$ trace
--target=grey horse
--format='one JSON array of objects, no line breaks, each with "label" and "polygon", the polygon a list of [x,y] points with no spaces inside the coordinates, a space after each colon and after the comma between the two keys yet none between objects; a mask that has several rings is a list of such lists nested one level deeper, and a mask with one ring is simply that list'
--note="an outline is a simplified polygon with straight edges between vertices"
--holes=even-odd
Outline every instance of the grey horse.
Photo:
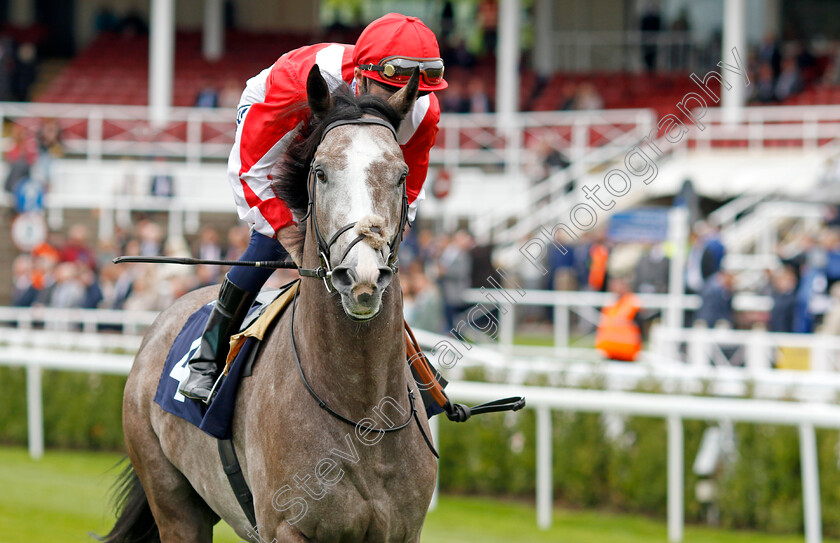
[{"label": "grey horse", "polygon": [[[222,518],[245,540],[272,542],[418,542],[433,490],[438,465],[423,436],[429,426],[417,387],[406,364],[400,281],[389,265],[402,231],[406,167],[394,132],[418,96],[418,74],[387,102],[370,96],[354,97],[347,89],[331,94],[316,65],[307,79],[307,99],[312,115],[291,147],[275,188],[300,218],[306,211],[310,193],[313,201],[307,221],[302,221],[300,244],[287,248],[301,268],[331,267],[331,281],[303,277],[293,313],[287,309],[266,336],[251,377],[242,380],[235,408],[233,438],[245,478],[252,492],[259,535],[254,533],[223,472],[215,439],[187,422],[162,410],[153,400],[167,352],[188,316],[215,297],[217,290],[209,287],[186,295],[161,314],[147,332],[126,383],[123,406],[125,441],[131,464],[123,474],[118,522],[104,540],[110,543],[133,541],[173,543],[211,543],[213,526]],[[306,379],[326,405],[359,425],[346,424],[320,407],[306,389],[294,361],[294,348]],[[323,263],[316,237],[330,238],[351,221],[357,225],[338,236]],[[398,425],[413,413],[416,420],[399,431],[386,433],[370,430]],[[386,123],[332,123],[361,118],[383,119]],[[294,318],[294,341],[289,330]]]}]

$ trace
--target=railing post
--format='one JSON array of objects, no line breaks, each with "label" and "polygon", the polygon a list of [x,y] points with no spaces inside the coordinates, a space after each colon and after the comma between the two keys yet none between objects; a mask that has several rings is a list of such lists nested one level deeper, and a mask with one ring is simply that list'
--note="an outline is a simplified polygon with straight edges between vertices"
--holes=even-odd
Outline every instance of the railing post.
[{"label": "railing post", "polygon": [[667,419],[667,437],[668,441],[667,454],[668,469],[667,474],[667,508],[668,540],[672,543],[678,543],[683,540],[684,518],[684,436],[682,420],[677,415],[669,415]]},{"label": "railing post", "polygon": [[500,321],[500,336],[499,340],[502,353],[506,362],[512,361],[514,343],[515,327],[515,305],[511,304],[507,313],[499,312],[498,317]]},{"label": "railing post", "polygon": [[115,212],[116,203],[113,202],[113,198],[109,198],[112,202],[110,206],[104,203],[100,206],[99,211],[98,229],[99,239],[111,239],[114,234],[114,222],[116,211]]},{"label": "railing post", "polygon": [[650,327],[649,338],[649,348],[652,352],[663,355],[666,351],[665,338],[665,334],[662,333],[663,328],[661,322],[655,320]]},{"label": "railing post", "polygon": [[588,146],[589,126],[590,128],[589,122],[579,118],[575,118],[572,128],[571,145],[571,159],[574,162],[582,158],[586,153]]},{"label": "railing post", "polygon": [[688,353],[688,359],[690,364],[695,367],[705,367],[710,365],[710,350],[707,341],[705,328],[695,327],[687,330],[689,335],[687,347]]},{"label": "railing post", "polygon": [[747,121],[747,126],[748,148],[753,151],[760,151],[763,147],[763,125],[753,117]]},{"label": "railing post", "polygon": [[745,343],[746,354],[745,359],[745,364],[748,369],[752,371],[758,371],[770,369],[770,358],[768,355],[769,347],[768,336],[766,332],[755,330],[751,330]]},{"label": "railing post", "polygon": [[461,128],[460,116],[453,116],[449,115],[444,126],[444,167],[448,169],[451,175],[459,162],[459,155]]},{"label": "railing post", "polygon": [[570,335],[570,322],[569,307],[555,302],[554,309],[554,337],[555,355],[560,356],[563,351],[568,347]]},{"label": "railing post", "polygon": [[542,405],[536,409],[537,421],[537,462],[536,485],[537,517],[538,527],[543,530],[549,529],[552,523],[553,495],[552,452],[552,439],[551,412],[548,406]]},{"label": "railing post", "polygon": [[672,248],[669,269],[668,307],[663,313],[663,319],[669,329],[678,329],[683,327],[684,306],[682,302],[684,298],[684,278],[686,258],[686,252],[689,240],[688,212],[685,208],[675,207],[670,210],[668,218],[668,240]]},{"label": "railing post", "polygon": [[813,114],[807,114],[803,123],[803,149],[812,150],[817,149],[819,141],[819,126],[817,120]]},{"label": "railing post", "polygon": [[95,334],[97,331],[98,326],[97,320],[95,314],[95,310],[83,310],[81,315],[82,321],[82,329],[84,333]]},{"label": "railing post", "polygon": [[203,128],[202,117],[198,112],[192,112],[188,115],[187,124],[187,134],[186,143],[187,150],[186,154],[187,164],[197,165],[201,160],[202,128]]},{"label": "railing post", "polygon": [[42,389],[41,378],[41,367],[33,364],[27,364],[26,370],[27,409],[28,437],[29,454],[32,459],[37,460],[43,456],[44,448],[43,417]]},{"label": "railing post", "polygon": [[806,543],[820,543],[822,539],[820,492],[819,487],[817,446],[814,426],[809,423],[799,424],[800,455],[803,491],[803,506],[805,537]]},{"label": "railing post", "polygon": [[503,128],[502,133],[504,135],[506,150],[504,154],[505,166],[505,172],[510,175],[518,175],[521,171],[521,159],[524,149],[524,132],[525,128],[520,118],[516,116],[514,121],[512,118],[512,124]]},{"label": "railing post", "polygon": [[32,329],[32,315],[31,310],[26,310],[19,313],[17,320],[19,330],[28,330]]},{"label": "railing post", "polygon": [[182,237],[184,229],[184,220],[182,208],[180,202],[170,201],[168,205],[168,235],[171,237]]},{"label": "railing post", "polygon": [[[429,425],[432,443],[437,449],[440,454],[439,427],[439,417],[436,416],[429,419]],[[439,493],[439,473],[440,465],[438,461],[438,467],[436,474],[435,486],[429,506],[429,511],[432,511],[436,509],[438,505]]]},{"label": "railing post", "polygon": [[826,372],[831,371],[828,362],[828,348],[827,343],[830,336],[826,336],[822,334],[813,334],[813,343],[811,347],[810,360],[810,365],[809,370],[817,372]]},{"label": "railing post", "polygon": [[88,160],[95,161],[101,160],[103,143],[103,117],[101,111],[95,110],[90,113],[88,118],[87,143],[87,148]]}]

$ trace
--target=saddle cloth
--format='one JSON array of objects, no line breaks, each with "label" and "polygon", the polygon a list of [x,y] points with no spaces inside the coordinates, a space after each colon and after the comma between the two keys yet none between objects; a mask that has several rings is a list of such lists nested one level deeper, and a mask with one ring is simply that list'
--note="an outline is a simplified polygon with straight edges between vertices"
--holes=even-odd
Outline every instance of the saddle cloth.
[{"label": "saddle cloth", "polygon": [[209,407],[201,401],[190,400],[178,392],[179,385],[189,374],[188,362],[200,344],[201,337],[215,301],[203,306],[189,317],[174,341],[166,359],[156,392],[155,401],[162,409],[191,423],[210,435],[219,439],[230,439],[232,435],[231,424],[238,386],[241,379],[250,374],[250,369],[257,351],[256,347],[270,325],[291,301],[300,283],[296,281],[279,289],[260,293],[241,327],[242,331],[231,338],[231,347],[225,370],[226,374],[213,401]]}]

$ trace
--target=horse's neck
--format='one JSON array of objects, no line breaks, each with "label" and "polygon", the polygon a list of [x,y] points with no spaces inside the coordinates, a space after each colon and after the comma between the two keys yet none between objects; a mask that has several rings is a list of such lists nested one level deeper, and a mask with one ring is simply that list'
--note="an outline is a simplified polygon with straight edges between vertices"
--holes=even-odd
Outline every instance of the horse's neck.
[{"label": "horse's neck", "polygon": [[343,311],[340,300],[336,294],[329,294],[324,287],[323,282],[309,278],[302,279],[295,319],[295,333],[299,355],[307,379],[320,396],[329,404],[350,410],[346,415],[354,417],[370,416],[370,409],[386,397],[395,398],[401,405],[406,406],[405,350],[401,295],[399,280],[395,277],[383,296],[381,313],[370,321],[360,323],[350,320]]}]

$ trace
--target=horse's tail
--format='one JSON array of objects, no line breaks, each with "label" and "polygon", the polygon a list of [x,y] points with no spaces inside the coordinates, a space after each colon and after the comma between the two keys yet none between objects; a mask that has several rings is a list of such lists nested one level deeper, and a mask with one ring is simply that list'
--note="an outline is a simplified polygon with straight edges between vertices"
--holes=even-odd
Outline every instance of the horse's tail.
[{"label": "horse's tail", "polygon": [[[147,498],[140,480],[129,461],[115,483],[113,496],[114,506],[118,516],[116,523],[109,533],[100,540],[106,543],[160,543],[160,535]],[[128,461],[126,456],[122,462]]]}]

